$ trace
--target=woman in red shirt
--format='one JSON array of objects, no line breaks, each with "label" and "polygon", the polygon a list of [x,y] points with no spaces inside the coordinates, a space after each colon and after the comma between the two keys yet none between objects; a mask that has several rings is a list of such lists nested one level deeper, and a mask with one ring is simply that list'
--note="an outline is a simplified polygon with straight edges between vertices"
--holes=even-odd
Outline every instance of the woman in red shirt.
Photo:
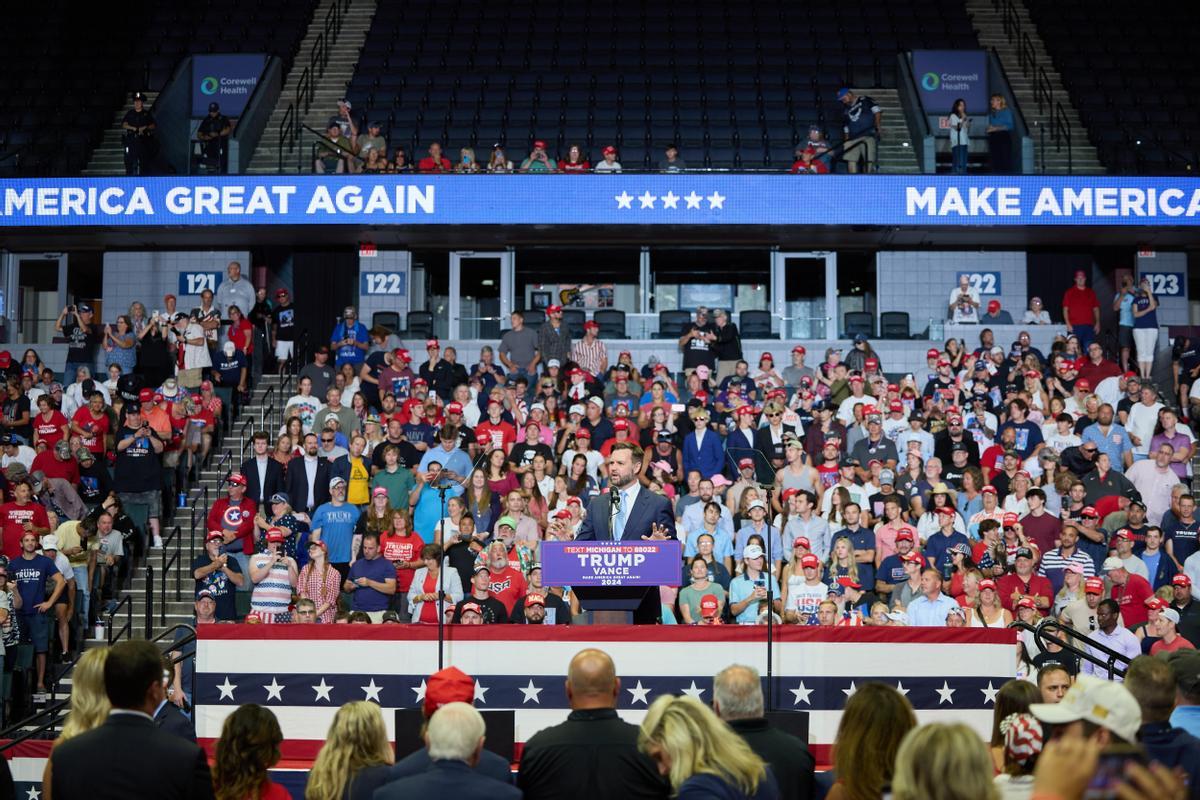
[{"label": "woman in red shirt", "polygon": [[278,763],[281,756],[282,731],[275,716],[270,710],[255,704],[246,704],[236,709],[224,722],[220,739],[216,742],[213,775],[216,800],[290,800],[290,794],[281,786],[272,782],[268,776],[268,769]]},{"label": "woman in red shirt", "polygon": [[37,399],[38,412],[33,419],[34,436],[33,445],[36,450],[40,442],[44,443],[47,449],[53,449],[57,442],[67,437],[69,422],[65,416],[55,407],[49,395],[42,394]]},{"label": "woman in red shirt", "polygon": [[253,332],[253,327],[237,305],[229,305],[228,312],[230,322],[227,335],[229,340],[233,342],[238,349],[245,353],[249,359],[252,355],[254,339]]},{"label": "woman in red shirt", "polygon": [[576,143],[569,146],[566,158],[558,161],[558,167],[560,171],[570,173],[587,173],[591,171],[591,166],[588,160],[584,156],[580,147]]},{"label": "woman in red shirt", "polygon": [[105,439],[109,431],[109,418],[104,410],[105,406],[103,395],[96,391],[89,399],[88,405],[77,410],[70,425],[71,432],[81,437],[81,445],[97,456],[97,460],[101,459],[105,453],[106,445]]},{"label": "woman in red shirt", "polygon": [[[441,575],[443,552],[439,545],[429,544],[421,549],[423,567],[415,573],[414,579],[407,598],[411,605],[413,623],[438,624],[438,606],[444,611],[451,610],[463,596],[463,588],[457,570],[449,569],[443,579]],[[441,603],[437,602],[440,585],[444,590],[444,597]]]},{"label": "woman in red shirt", "polygon": [[[408,511],[401,509],[393,509],[391,527],[387,533],[379,538],[382,557],[392,562],[396,569],[397,579],[396,598],[406,598],[416,570],[425,565],[420,556],[421,550],[425,543],[419,535],[412,531],[411,522]],[[406,606],[402,613],[407,613]]]}]

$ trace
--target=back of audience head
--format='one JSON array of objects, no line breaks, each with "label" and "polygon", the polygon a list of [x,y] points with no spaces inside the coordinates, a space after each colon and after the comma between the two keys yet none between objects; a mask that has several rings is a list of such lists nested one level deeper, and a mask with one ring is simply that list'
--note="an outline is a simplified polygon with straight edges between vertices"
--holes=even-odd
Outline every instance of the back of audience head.
[{"label": "back of audience head", "polygon": [[267,778],[267,770],[278,762],[281,756],[280,746],[283,738],[278,721],[270,710],[255,704],[247,704],[241,706],[224,720],[220,740],[216,743],[213,776],[216,800],[240,800],[257,795],[259,788]]},{"label": "back of audience head", "polygon": [[993,778],[992,762],[984,743],[973,729],[962,723],[932,723],[909,731],[901,743],[896,756],[893,784],[893,800],[994,800],[999,797]]},{"label": "back of audience head", "polygon": [[722,721],[712,709],[690,696],[662,695],[652,703],[642,723],[638,739],[639,749],[655,761],[661,774],[667,777],[672,789],[676,793],[686,780],[696,774],[709,774],[721,778],[748,796],[754,796],[759,784],[767,775],[765,763],[750,748],[748,744]]},{"label": "back of audience head", "polygon": [[833,747],[833,760],[841,783],[848,797],[856,800],[880,796],[882,789],[891,782],[897,752],[905,735],[918,724],[910,702],[892,686],[877,682],[870,682],[863,685],[846,701]]},{"label": "back of audience head", "polygon": [[472,705],[462,702],[453,702],[440,707],[430,719],[424,734],[430,759],[434,761],[444,760],[461,761],[473,766],[477,763],[485,741],[485,725],[481,715]]}]

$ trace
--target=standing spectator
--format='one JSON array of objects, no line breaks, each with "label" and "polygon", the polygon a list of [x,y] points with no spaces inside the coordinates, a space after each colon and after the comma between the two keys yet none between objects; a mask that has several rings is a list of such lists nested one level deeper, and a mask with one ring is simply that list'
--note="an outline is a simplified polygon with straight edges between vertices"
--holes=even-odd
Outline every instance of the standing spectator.
[{"label": "standing spectator", "polygon": [[93,309],[86,302],[66,306],[56,320],[55,331],[69,340],[64,371],[64,384],[76,375],[79,367],[86,367],[91,370],[95,362],[96,347],[100,342],[100,334],[93,322]]},{"label": "standing spectator", "polygon": [[859,162],[865,155],[867,172],[876,172],[878,167],[876,154],[878,141],[882,134],[882,109],[869,95],[858,96],[848,88],[842,88],[837,91],[837,100],[843,104],[843,158],[847,163],[849,171],[853,174],[859,172]]},{"label": "standing spectator", "polygon": [[449,173],[453,171],[452,163],[443,154],[441,142],[436,141],[432,141],[428,147],[428,155],[418,162],[418,171],[424,174],[430,174]]},{"label": "standing spectator", "polygon": [[716,380],[723,381],[734,373],[734,369],[738,362],[742,360],[743,354],[739,330],[730,318],[729,313],[725,308],[718,308],[714,313],[715,339],[711,342],[716,358],[717,371]]},{"label": "standing spectator", "polygon": [[541,325],[538,331],[538,356],[542,362],[547,363],[551,360],[558,360],[560,364],[565,364],[570,357],[571,347],[571,334],[563,322],[563,309],[561,305],[554,304],[547,307],[545,311],[547,316],[546,322]]},{"label": "standing spectator", "polygon": [[335,621],[341,585],[341,577],[336,569],[331,569],[327,556],[327,546],[325,542],[309,540],[308,547],[309,562],[300,570],[297,581],[297,595],[313,603],[314,622],[329,624]]},{"label": "standing spectator", "polygon": [[281,288],[276,291],[276,303],[270,313],[269,334],[269,345],[277,361],[277,371],[282,375],[287,363],[295,356],[294,347],[296,332],[295,309],[291,304],[290,294],[286,288]]},{"label": "standing spectator", "polygon": [[125,421],[114,437],[116,454],[113,487],[124,505],[134,503],[147,506],[148,522],[154,547],[161,546],[160,518],[163,476],[162,471],[162,457],[164,443],[143,417],[138,402],[129,402],[123,407]]},{"label": "standing spectator", "polygon": [[21,539],[21,555],[10,562],[9,568],[14,578],[21,601],[18,613],[21,623],[22,643],[32,643],[36,658],[36,694],[46,694],[45,671],[56,602],[66,589],[66,580],[55,564],[54,560],[38,553],[39,537],[35,531],[26,531]]},{"label": "standing spectator", "polygon": [[1143,381],[1150,381],[1159,335],[1157,316],[1158,300],[1154,294],[1148,277],[1143,277],[1136,292],[1132,312],[1134,320],[1133,334],[1139,373]]},{"label": "standing spectator", "polygon": [[361,512],[357,507],[346,503],[347,481],[341,477],[333,477],[329,483],[330,501],[318,507],[313,514],[310,525],[311,529],[310,540],[325,542],[330,563],[338,572],[344,582],[349,578],[350,566],[358,549],[358,537],[354,532]]},{"label": "standing spectator", "polygon": [[716,355],[714,347],[717,337],[716,327],[708,318],[708,308],[701,306],[696,309],[695,320],[684,324],[678,342],[680,348],[683,352],[683,368],[685,372],[694,371],[697,366],[704,365],[714,372],[716,368]]},{"label": "standing spectator", "polygon": [[[424,565],[414,573],[405,601],[409,604],[409,611],[413,622],[431,624],[437,624],[439,611],[444,615],[448,611],[452,612],[455,605],[463,599],[463,590],[459,573],[444,560],[441,545],[429,544],[420,548],[420,559]],[[447,572],[443,577],[441,573],[443,569]],[[443,598],[439,603],[439,594]]]},{"label": "standing spectator", "polygon": [[258,613],[263,623],[290,622],[288,609],[297,586],[298,568],[295,560],[284,553],[282,547],[285,537],[283,530],[277,527],[269,527],[265,533],[266,550],[250,557],[250,578],[254,585],[251,600],[251,611]]},{"label": "standing spectator", "polygon": [[947,120],[949,127],[949,136],[952,158],[952,174],[966,174],[967,170],[970,139],[970,127],[972,120],[967,114],[964,98],[959,98],[954,101]]},{"label": "standing spectator", "polygon": [[357,140],[359,129],[352,113],[352,104],[347,98],[338,98],[337,105],[338,109],[336,114],[329,118],[327,127],[338,126],[339,136],[343,136],[353,141]]},{"label": "standing spectator", "polygon": [[1112,304],[1112,310],[1118,314],[1118,345],[1120,352],[1120,371],[1124,372],[1129,370],[1131,352],[1134,345],[1134,319],[1133,308],[1137,293],[1134,287],[1132,275],[1127,274],[1123,276],[1119,290]]},{"label": "standing spectator", "polygon": [[46,770],[52,774],[50,787],[58,800],[77,798],[141,797],[209,799],[213,797],[213,785],[204,751],[194,743],[177,736],[163,734],[152,719],[166,699],[162,651],[154,643],[134,640],[121,642],[112,647],[104,664],[104,690],[113,711],[102,724],[55,747]]},{"label": "standing spectator", "polygon": [[1012,111],[1007,106],[1006,100],[1002,95],[994,94],[990,99],[987,133],[992,170],[994,174],[1012,174],[1013,150],[1013,132],[1015,123]]},{"label": "standing spectator", "polygon": [[[539,361],[538,350],[538,333],[524,326],[524,312],[517,310],[510,315],[511,328],[502,335],[497,353],[505,368],[513,375],[522,375],[531,381],[536,375],[536,368]],[[493,386],[498,377],[504,377],[502,372],[499,376],[491,374],[491,381]],[[482,362],[476,366],[475,372],[479,373]],[[490,388],[485,377],[485,390]]]},{"label": "standing spectator", "polygon": [[[1137,740],[1146,751],[1147,757],[1169,769],[1182,770],[1193,793],[1200,784],[1200,740],[1179,727],[1174,727],[1171,719],[1178,692],[1173,664],[1158,658],[1139,656],[1129,666],[1125,678],[1125,685],[1140,707],[1142,724],[1137,734]],[[1176,642],[1187,642],[1181,637],[1176,637]]]},{"label": "standing spectator", "polygon": [[1099,387],[1101,381],[1121,375],[1121,370],[1116,363],[1108,359],[1104,358],[1102,346],[1097,342],[1091,342],[1086,349],[1086,357],[1078,367],[1077,381],[1082,380],[1087,381],[1091,388]]},{"label": "standing spectator", "polygon": [[224,318],[228,318],[230,306],[237,306],[239,310],[244,311],[253,308],[257,301],[254,287],[242,277],[242,265],[236,261],[231,261],[227,267],[227,278],[218,287],[214,297],[214,303],[219,312]]},{"label": "standing spectator", "polygon": [[[299,372],[297,386],[302,387],[305,379],[309,379],[311,395],[317,398],[324,398],[328,389],[334,383],[334,370],[329,364],[330,347],[323,343],[317,346],[314,352],[313,362],[304,366]],[[293,402],[289,399],[289,405]]]},{"label": "standing spectator", "polygon": [[772,726],[764,717],[764,701],[759,673],[752,666],[732,665],[715,675],[713,687],[713,708],[717,715],[729,725],[770,768],[779,786],[781,797],[796,800],[808,800],[814,796],[814,759],[804,741]]},{"label": "standing spectator", "polygon": [[1189,477],[1191,470],[1191,461],[1194,450],[1194,438],[1189,429],[1178,425],[1178,416],[1173,409],[1163,408],[1158,412],[1159,423],[1150,445],[1150,451],[1155,452],[1162,443],[1170,444],[1174,449],[1171,464],[1172,468],[1182,481]]},{"label": "standing spectator", "polygon": [[219,103],[210,102],[207,115],[202,119],[197,128],[196,137],[201,143],[201,162],[209,172],[223,174],[227,171],[228,140],[234,129],[232,120],[220,113]]},{"label": "standing spectator", "polygon": [[1137,461],[1124,473],[1140,495],[1146,507],[1147,519],[1152,526],[1162,524],[1163,516],[1170,509],[1172,488],[1181,482],[1179,477],[1170,464],[1175,450],[1170,443],[1161,442],[1155,450],[1152,460],[1148,459]]},{"label": "standing spectator", "polygon": [[1065,291],[1062,303],[1064,323],[1078,339],[1081,347],[1086,348],[1100,332],[1099,302],[1094,290],[1087,286],[1087,276],[1085,271],[1081,269],[1074,273],[1074,285]]},{"label": "standing spectator", "polygon": [[939,627],[945,626],[947,616],[952,608],[958,608],[958,603],[951,596],[942,593],[943,578],[940,572],[933,568],[926,568],[921,571],[920,579],[922,594],[910,602],[906,609],[910,626],[918,627],[922,626]]},{"label": "standing spectator", "polygon": [[[1113,599],[1103,599],[1098,605],[1096,611],[1098,629],[1089,633],[1089,638],[1095,643],[1117,652],[1130,660],[1141,654],[1141,644],[1135,635],[1127,628],[1119,624],[1121,615],[1119,603]],[[1092,660],[1082,659],[1080,667],[1080,676],[1094,676],[1118,682],[1123,681],[1120,676],[1109,676],[1107,669],[1096,664]],[[1108,657],[1090,645],[1086,649],[1102,664],[1108,663]],[[1039,718],[1046,719],[1043,715],[1035,711]],[[1065,696],[1063,705],[1069,699]],[[1142,615],[1144,620],[1145,614],[1143,610]],[[1125,624],[1130,624],[1128,619]]]},{"label": "standing spectator", "polygon": [[178,347],[183,351],[177,355],[177,368],[176,377],[180,386],[189,389],[195,389],[202,383],[204,370],[211,370],[212,364],[205,327],[198,317],[178,312],[175,317],[174,330]]},{"label": "standing spectator", "polygon": [[548,155],[546,151],[546,143],[541,140],[535,140],[532,145],[532,149],[529,155],[521,164],[518,170],[522,173],[549,173],[557,171],[555,163]]},{"label": "standing spectator", "polygon": [[603,160],[595,166],[594,171],[596,173],[618,174],[622,172],[622,165],[617,159],[617,148],[611,145],[603,147],[602,154]]},{"label": "standing spectator", "polygon": [[391,766],[395,760],[382,713],[378,705],[367,701],[353,701],[342,706],[335,714],[326,739],[312,766],[305,788],[305,800],[369,800],[375,791],[390,779]]},{"label": "standing spectator", "polygon": [[664,150],[664,158],[659,162],[658,166],[659,172],[670,173],[679,173],[685,171],[687,167],[685,161],[679,157],[679,153],[678,146],[674,143],[669,143]]},{"label": "standing spectator", "polygon": [[213,774],[216,800],[290,800],[291,793],[269,779],[268,770],[278,762],[283,735],[277,719],[270,710],[256,704],[245,704],[238,707],[223,723],[220,739],[216,742]]},{"label": "standing spectator", "polygon": [[1120,557],[1110,556],[1103,562],[1102,573],[1107,576],[1111,589],[1110,597],[1117,604],[1124,625],[1132,628],[1147,622],[1148,614],[1145,600],[1155,595],[1145,578],[1126,569],[1125,564]]},{"label": "standing spectator", "polygon": [[117,366],[120,370],[120,375],[131,375],[135,370],[137,359],[136,338],[132,330],[132,323],[128,315],[119,315],[115,327],[105,324],[103,331],[106,367]]},{"label": "standing spectator", "polygon": [[[354,306],[347,306],[343,313],[343,319],[334,329],[331,335],[330,346],[336,351],[335,367],[340,369],[342,365],[348,363],[354,365],[356,369],[364,362],[367,349],[370,345],[370,338],[366,326],[358,320],[358,312]],[[332,383],[332,372],[329,379]]]},{"label": "standing spectator", "polygon": [[245,585],[245,577],[237,560],[226,554],[221,552],[224,536],[221,530],[210,530],[205,537],[204,552],[196,556],[192,562],[191,568],[195,583],[195,595],[198,600],[205,592],[214,605],[214,613],[217,620],[229,622],[235,621],[237,617],[236,598],[236,589]]}]

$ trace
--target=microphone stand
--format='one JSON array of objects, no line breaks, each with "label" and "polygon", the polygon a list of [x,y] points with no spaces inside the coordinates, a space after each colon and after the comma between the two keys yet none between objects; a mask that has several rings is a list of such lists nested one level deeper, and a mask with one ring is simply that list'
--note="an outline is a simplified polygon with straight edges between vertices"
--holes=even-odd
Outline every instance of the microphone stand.
[{"label": "microphone stand", "polygon": [[460,483],[439,481],[438,485],[432,488],[439,492],[440,514],[438,524],[441,528],[443,555],[442,563],[439,568],[438,597],[435,606],[437,610],[438,624],[438,671],[444,668],[445,620],[445,574],[449,563],[446,553],[448,548],[446,544],[447,492],[456,486],[464,486],[478,465],[486,456],[486,452],[481,454],[473,461],[470,470]]},{"label": "microphone stand", "polygon": [[[764,566],[767,577],[766,584],[767,615],[766,620],[766,671],[765,710],[774,710],[773,662],[774,642],[774,616],[773,603],[774,599],[771,581],[772,573],[771,518],[771,502],[773,487],[761,484],[756,480],[751,484],[766,495],[767,517],[767,534],[764,538]],[[756,458],[762,458],[767,465],[771,465],[770,459],[758,449],[734,448],[725,452],[726,459],[732,464],[736,476],[741,474],[733,455],[734,452],[749,452]]]}]

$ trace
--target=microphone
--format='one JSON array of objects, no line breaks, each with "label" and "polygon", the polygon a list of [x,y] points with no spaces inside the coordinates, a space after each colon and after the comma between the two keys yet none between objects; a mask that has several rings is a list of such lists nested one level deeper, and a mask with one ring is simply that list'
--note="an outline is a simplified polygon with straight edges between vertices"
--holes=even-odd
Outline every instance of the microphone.
[{"label": "microphone", "polygon": [[620,509],[621,497],[621,490],[614,490],[614,487],[610,487],[608,493],[610,499],[609,530],[610,537],[616,540],[615,521]]}]

